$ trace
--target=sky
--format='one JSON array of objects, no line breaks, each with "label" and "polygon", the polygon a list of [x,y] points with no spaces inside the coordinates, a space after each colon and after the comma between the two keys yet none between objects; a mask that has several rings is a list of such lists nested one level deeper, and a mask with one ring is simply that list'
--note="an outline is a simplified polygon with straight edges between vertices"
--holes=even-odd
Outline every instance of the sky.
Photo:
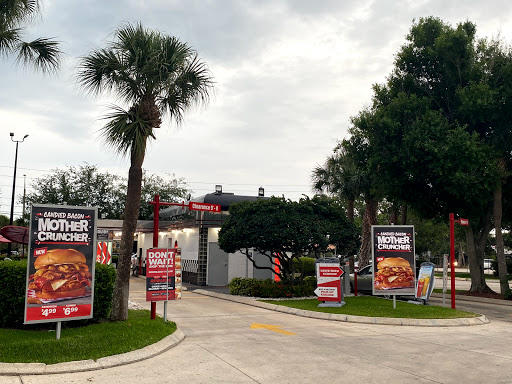
[{"label": "sky", "polygon": [[104,47],[112,40],[115,29],[127,22],[141,22],[143,26],[178,38],[196,50],[200,58],[208,65],[215,82],[213,94],[208,106],[190,109],[179,126],[168,120],[156,131],[156,140],[149,144],[143,168],[148,172],[168,178],[174,176],[185,180],[194,198],[214,191],[217,184],[223,185],[223,191],[256,196],[259,187],[265,187],[265,196],[275,195],[297,200],[304,194],[311,196],[311,172],[331,154],[337,141],[348,137],[350,119],[370,104],[373,84],[383,83],[391,72],[395,55],[403,44],[413,22],[421,17],[435,16],[454,26],[467,20],[476,24],[478,38],[499,36],[508,44],[512,44],[512,2],[503,0],[476,1],[424,0],[90,0],[41,0],[41,15],[29,25],[24,35],[25,41],[44,36],[58,39],[65,54],[59,72],[48,76],[16,64],[14,56],[0,56],[0,214],[8,215],[10,210],[16,144],[10,140],[9,133],[13,131],[15,141],[30,135],[19,147],[17,171],[15,217],[21,213],[20,197],[25,184],[27,193],[31,191],[38,179],[58,169],[87,164],[99,166],[100,171],[127,176],[130,160],[119,156],[103,145],[99,134],[108,105],[120,102],[113,94],[94,97],[85,93],[76,83],[76,70],[79,59],[95,49]]}]

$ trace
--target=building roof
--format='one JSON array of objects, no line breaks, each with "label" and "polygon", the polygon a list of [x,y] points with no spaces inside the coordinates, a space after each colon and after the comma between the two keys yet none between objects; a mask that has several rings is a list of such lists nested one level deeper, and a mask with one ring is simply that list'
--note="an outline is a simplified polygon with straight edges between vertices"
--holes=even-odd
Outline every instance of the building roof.
[{"label": "building roof", "polygon": [[[245,201],[254,201],[260,199],[264,199],[267,197],[259,196],[248,196],[236,195],[233,193],[212,193],[208,194],[195,198],[190,201],[203,203],[221,205],[221,212],[227,212],[232,204]],[[173,206],[160,210],[159,215],[160,220],[168,220],[172,218],[189,212],[188,208],[184,208],[177,206]]]}]

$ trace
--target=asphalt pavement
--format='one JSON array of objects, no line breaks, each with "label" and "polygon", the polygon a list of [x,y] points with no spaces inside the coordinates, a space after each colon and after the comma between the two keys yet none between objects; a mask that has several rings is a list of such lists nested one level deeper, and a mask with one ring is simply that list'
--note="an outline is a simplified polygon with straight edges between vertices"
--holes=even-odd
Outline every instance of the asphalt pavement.
[{"label": "asphalt pavement", "polygon": [[[445,327],[399,326],[357,323],[317,319],[289,314],[209,296],[212,292],[199,293],[189,290],[183,293],[183,300],[168,303],[168,317],[176,322],[185,338],[171,348],[149,358],[121,366],[82,372],[57,374],[0,376],[0,383],[18,384],[75,383],[264,383],[398,383],[512,383],[512,328],[508,322],[497,319],[488,324],[471,326]],[[144,296],[145,280],[132,277],[130,299],[149,309]],[[163,314],[163,305],[159,303],[156,311]]]}]

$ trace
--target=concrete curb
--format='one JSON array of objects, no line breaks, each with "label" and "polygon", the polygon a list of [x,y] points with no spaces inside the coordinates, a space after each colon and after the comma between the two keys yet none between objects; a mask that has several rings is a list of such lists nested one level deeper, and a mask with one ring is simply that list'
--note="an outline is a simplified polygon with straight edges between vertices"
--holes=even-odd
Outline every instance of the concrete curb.
[{"label": "concrete curb", "polygon": [[[464,295],[456,294],[455,297],[456,301],[465,301],[478,302],[496,305],[505,306],[512,306],[512,300],[504,300],[488,298],[480,298],[482,297]],[[443,293],[432,293],[431,297],[439,298],[443,298]],[[446,293],[446,299],[448,303],[451,297],[449,293]]]},{"label": "concrete curb", "polygon": [[199,289],[194,289],[194,293],[240,303],[274,311],[306,317],[334,321],[368,324],[404,326],[445,327],[460,326],[469,326],[487,324],[491,322],[484,315],[473,318],[437,319],[416,319],[396,318],[374,317],[357,316],[310,311],[261,302],[251,298],[226,294]]},{"label": "concrete curb", "polygon": [[185,334],[178,328],[174,333],[155,343],[138,350],[133,351],[122,354],[104,357],[96,360],[86,360],[61,363],[49,365],[42,363],[0,363],[0,375],[39,375],[50,374],[79,372],[109,368],[129,364],[140,361],[145,360],[160,354],[174,347],[185,339]]}]

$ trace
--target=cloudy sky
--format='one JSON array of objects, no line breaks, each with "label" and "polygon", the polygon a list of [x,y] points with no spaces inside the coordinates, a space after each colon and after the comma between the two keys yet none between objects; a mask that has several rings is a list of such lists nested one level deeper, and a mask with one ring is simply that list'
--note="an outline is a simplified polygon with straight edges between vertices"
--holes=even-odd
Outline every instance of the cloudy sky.
[{"label": "cloudy sky", "polygon": [[0,214],[8,214],[11,200],[15,145],[8,137],[13,131],[17,140],[30,135],[19,147],[16,195],[22,195],[25,174],[27,189],[38,178],[54,169],[87,163],[123,176],[127,174],[129,162],[103,146],[98,134],[107,104],[118,101],[113,97],[92,98],[76,87],[74,76],[78,58],[106,44],[111,38],[114,30],[125,22],[141,22],[145,26],[177,37],[196,49],[201,59],[207,63],[215,79],[215,92],[207,108],[189,110],[181,127],[169,121],[157,132],[157,139],[149,146],[144,165],[148,172],[161,175],[172,174],[185,178],[195,197],[213,191],[216,184],[222,184],[225,192],[255,195],[259,186],[265,187],[265,196],[276,195],[298,200],[302,194],[311,194],[310,177],[312,169],[330,154],[337,140],[346,137],[351,118],[370,102],[372,84],[383,82],[392,69],[394,56],[403,43],[414,19],[434,15],[453,25],[468,20],[476,23],[478,37],[492,37],[498,34],[508,43],[512,43],[512,1],[349,0],[42,0],[42,16],[27,29],[25,38],[54,37],[61,41],[65,57],[57,75],[45,76],[15,65],[13,57],[0,57]]}]

